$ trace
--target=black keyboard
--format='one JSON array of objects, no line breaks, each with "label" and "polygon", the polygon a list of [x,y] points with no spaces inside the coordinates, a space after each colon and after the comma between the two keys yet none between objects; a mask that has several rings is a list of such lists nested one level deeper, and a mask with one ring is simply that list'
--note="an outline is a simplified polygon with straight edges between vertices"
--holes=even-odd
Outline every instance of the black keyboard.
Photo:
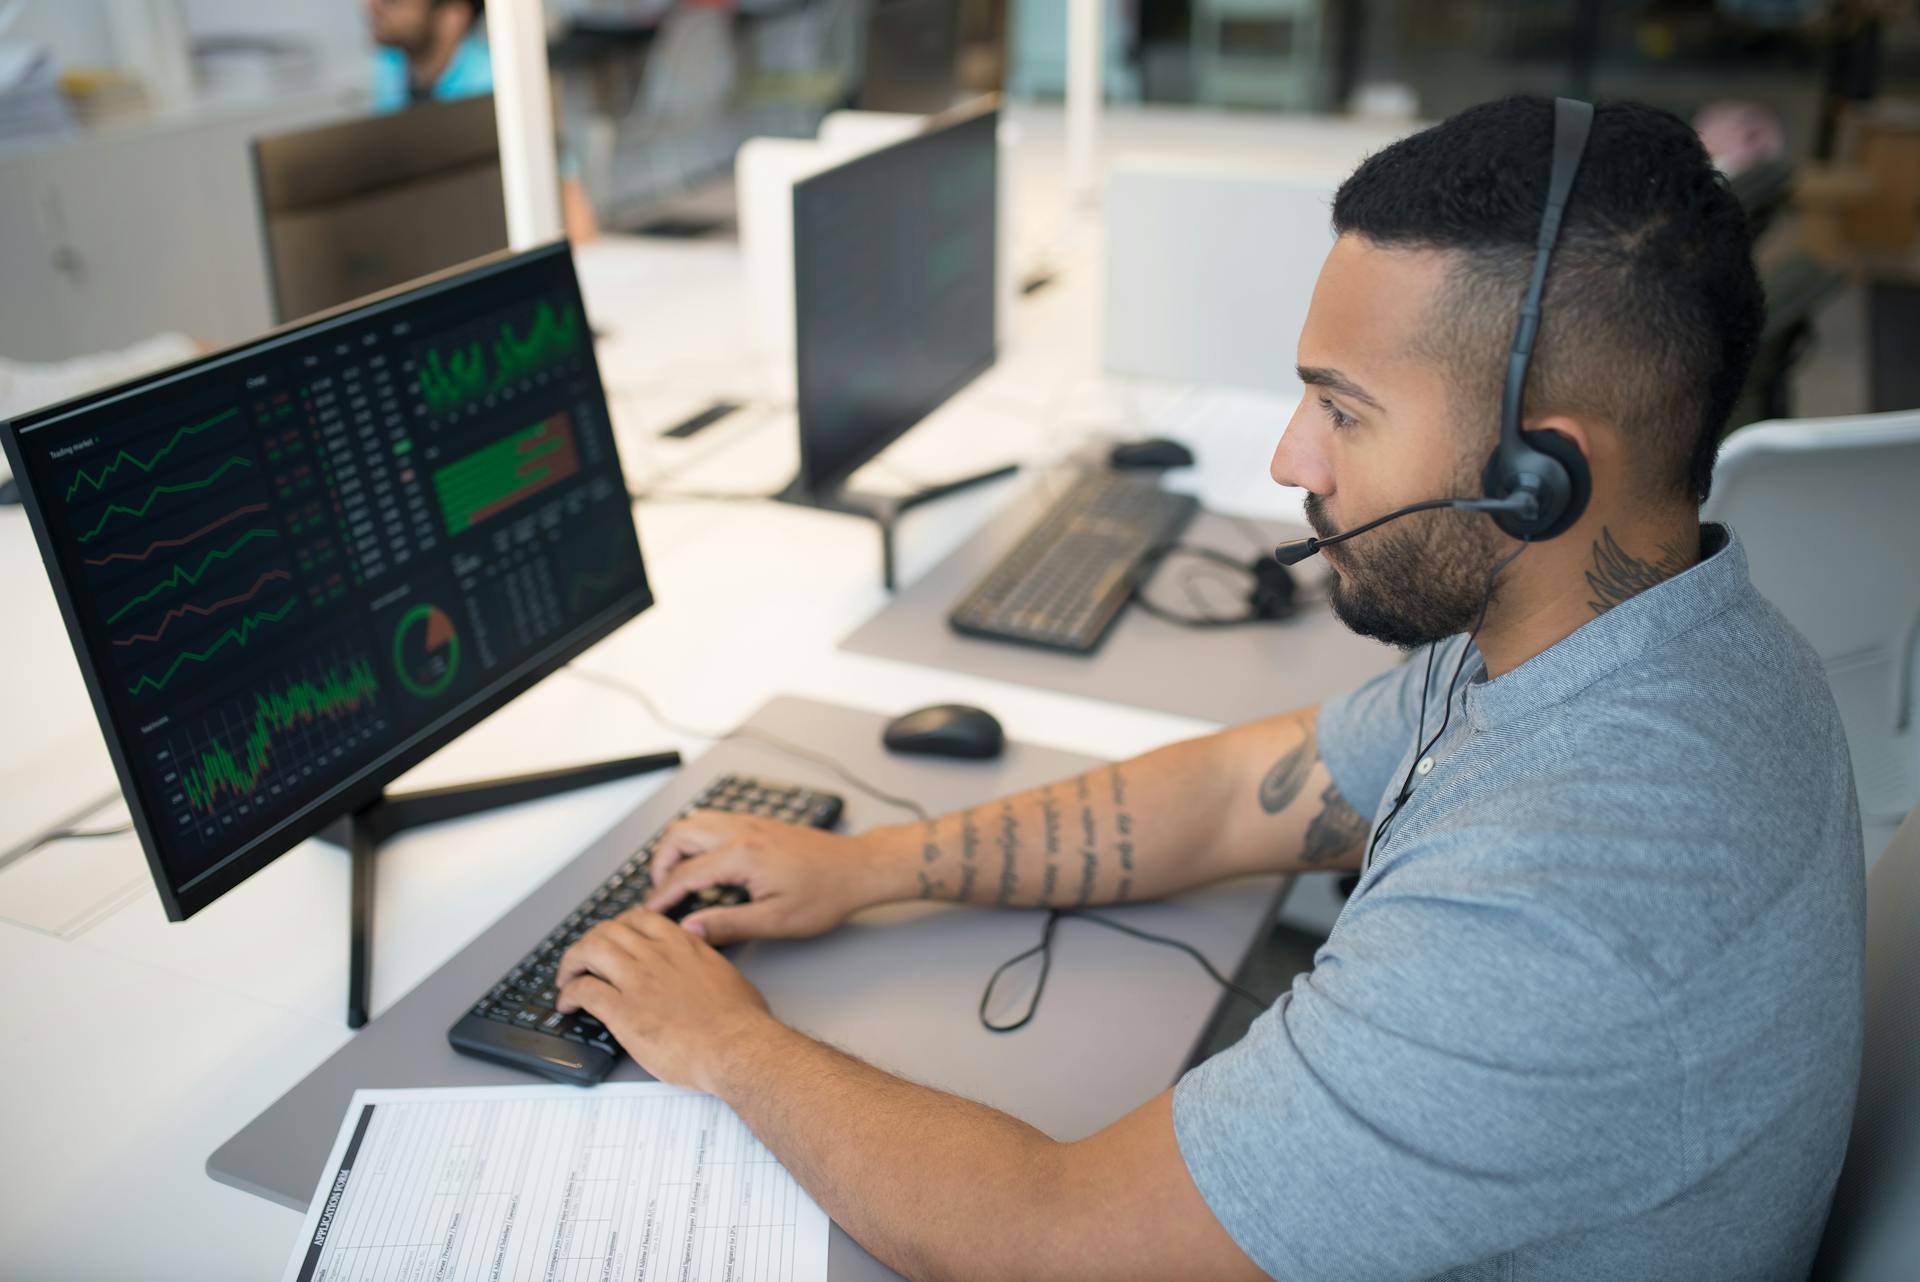
[{"label": "black keyboard", "polygon": [[949,615],[950,626],[960,633],[1085,653],[1094,650],[1133,593],[1138,569],[1149,552],[1175,541],[1199,507],[1196,498],[1164,492],[1155,478],[1120,472],[1093,472],[1076,481]]},{"label": "black keyboard", "polygon": [[[651,889],[650,862],[661,833],[656,833],[494,985],[447,1033],[455,1050],[574,1084],[591,1085],[604,1079],[623,1054],[611,1031],[584,1011],[565,1015],[556,1009],[555,975],[561,957],[571,945],[596,924],[644,901]],[[675,818],[700,808],[755,815],[821,828],[831,828],[840,818],[844,800],[833,794],[736,775],[722,776]],[[685,898],[665,915],[677,920],[698,909],[746,902],[743,888],[719,885]]]}]

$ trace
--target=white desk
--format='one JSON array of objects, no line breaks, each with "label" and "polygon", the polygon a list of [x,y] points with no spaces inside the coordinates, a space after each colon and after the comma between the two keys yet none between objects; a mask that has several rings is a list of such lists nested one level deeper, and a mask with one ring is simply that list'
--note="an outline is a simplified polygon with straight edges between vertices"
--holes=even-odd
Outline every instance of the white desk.
[{"label": "white desk", "polygon": [[[7,1277],[39,1279],[278,1277],[300,1224],[293,1212],[216,1184],[202,1173],[206,1156],[344,1042],[348,862],[338,850],[307,842],[186,923],[167,924],[132,837],[53,846],[0,872],[0,919],[51,894],[81,907],[58,932],[0,920],[0,991],[10,1027],[0,1046],[6,1141],[0,1163],[0,1259]],[[639,683],[680,722],[725,729],[777,691],[804,694],[889,713],[937,701],[972,701],[994,710],[1013,737],[1101,756],[1132,754],[1209,727],[1183,719],[835,652],[835,641],[881,604],[878,539],[867,522],[783,506],[653,503],[640,507],[641,542],[660,603],[579,660]],[[1265,456],[1291,407],[1176,388],[1115,387],[1098,372],[1098,214],[1065,207],[1058,112],[1025,112],[1015,171],[1014,253],[1047,254],[1060,280],[1017,306],[999,365],[888,452],[862,483],[942,478],[1011,459],[1051,458],[1090,436],[1172,431],[1200,444],[1203,456],[1251,461],[1253,481],[1215,461],[1199,475],[1200,489],[1231,507],[1298,511],[1260,485]],[[682,443],[656,440],[658,430],[717,396],[755,397],[771,376],[750,360],[742,268],[731,247],[606,240],[578,258],[629,476],[660,488],[767,490],[787,480],[795,463],[791,410],[757,405]],[[396,838],[381,851],[372,996],[376,1013],[392,1003],[660,785],[655,779],[622,783]],[[0,510],[0,594],[8,603],[0,709],[0,838],[60,817],[45,779],[62,778],[77,796],[115,786],[24,515]],[[450,782],[663,747],[698,751],[605,692],[560,672],[422,765],[402,785]],[[1137,110],[1111,120],[1104,145],[1207,143],[1355,154],[1374,142],[1368,130]],[[907,519],[900,540],[902,580],[922,574],[1015,493],[1016,479],[944,501]]]}]

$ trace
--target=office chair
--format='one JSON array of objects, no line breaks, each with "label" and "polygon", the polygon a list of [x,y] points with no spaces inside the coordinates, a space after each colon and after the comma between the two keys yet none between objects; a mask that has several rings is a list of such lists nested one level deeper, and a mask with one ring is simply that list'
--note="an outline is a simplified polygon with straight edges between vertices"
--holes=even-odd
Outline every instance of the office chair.
[{"label": "office chair", "polygon": [[1905,821],[1868,878],[1865,971],[1865,1043],[1860,1088],[1849,1147],[1810,1282],[1884,1282],[1911,1277],[1920,1253],[1920,1159],[1920,929],[1920,811],[1919,807]]},{"label": "office chair", "polygon": [[1746,213],[1751,236],[1757,242],[1791,205],[1795,176],[1793,166],[1785,160],[1758,160],[1729,175],[1728,186]]},{"label": "office chair", "polygon": [[1869,866],[1904,815],[1920,801],[1920,727],[1916,727],[1916,682],[1920,677],[1920,486],[1920,411],[1816,420],[1784,420],[1754,424],[1731,433],[1720,452],[1703,518],[1730,524],[1746,545],[1753,583],[1813,645],[1824,664],[1845,727],[1859,795]]}]

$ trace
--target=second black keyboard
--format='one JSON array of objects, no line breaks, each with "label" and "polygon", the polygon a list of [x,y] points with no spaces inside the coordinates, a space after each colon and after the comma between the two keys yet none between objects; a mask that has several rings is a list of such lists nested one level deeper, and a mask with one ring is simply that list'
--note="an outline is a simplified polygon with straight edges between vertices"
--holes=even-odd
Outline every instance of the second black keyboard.
[{"label": "second black keyboard", "polygon": [[1161,490],[1155,477],[1119,472],[1092,472],[1076,481],[1025,534],[1020,542],[963,599],[949,616],[950,626],[962,633],[1084,653],[1094,649],[1133,594],[1143,559],[1174,541],[1198,510],[1197,499]]},{"label": "second black keyboard", "polygon": [[[652,889],[651,859],[662,833],[656,833],[528,953],[448,1031],[449,1042],[458,1051],[574,1084],[591,1085],[604,1079],[623,1054],[611,1031],[585,1011],[565,1014],[557,1010],[556,972],[563,953],[593,926],[643,902]],[[829,793],[737,775],[722,776],[675,817],[701,808],[761,816],[824,829],[835,825],[843,809],[843,799]],[[745,893],[736,887],[713,887],[681,901],[665,914],[676,920],[699,909],[745,902]]]}]

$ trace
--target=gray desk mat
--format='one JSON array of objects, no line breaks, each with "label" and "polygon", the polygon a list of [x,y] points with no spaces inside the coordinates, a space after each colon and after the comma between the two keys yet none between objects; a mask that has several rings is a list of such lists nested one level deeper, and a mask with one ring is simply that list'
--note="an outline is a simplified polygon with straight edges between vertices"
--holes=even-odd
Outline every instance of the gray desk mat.
[{"label": "gray desk mat", "polygon": [[[914,903],[870,909],[830,936],[803,942],[755,942],[732,953],[782,1020],[906,1077],[994,1105],[1065,1141],[1091,1134],[1171,1085],[1194,1051],[1221,996],[1216,986],[1186,956],[1070,919],[1058,928],[1054,966],[1038,1013],[1027,1029],[1003,1036],[985,1032],[976,1019],[981,992],[994,966],[1037,942],[1043,917],[1036,911],[985,911]],[[830,772],[750,739],[725,740],[683,768],[664,788],[386,1011],[207,1160],[213,1179],[304,1211],[355,1087],[498,1085],[537,1079],[452,1052],[444,1033],[469,1004],[619,863],[718,774],[737,772],[831,789],[847,798],[846,832],[907,817],[847,786]],[[839,706],[782,696],[762,707],[745,723],[832,756],[878,789],[915,798],[936,814],[1081,771],[1094,763],[1074,754],[1015,742],[993,763],[890,757],[879,744],[884,717]],[[1190,943],[1226,974],[1236,971],[1270,918],[1283,879],[1263,876],[1212,887],[1171,900],[1110,910],[1119,920]],[[837,1282],[865,1282],[896,1277],[836,1227],[832,1231],[828,1275]],[[991,1014],[1004,1022],[1031,996],[1030,968],[1008,977]],[[622,1061],[614,1080],[646,1078],[631,1061]]]},{"label": "gray desk mat", "polygon": [[[1359,684],[1401,661],[1399,651],[1352,634],[1336,620],[1322,600],[1314,600],[1285,622],[1216,629],[1190,629],[1152,616],[1135,606],[1125,610],[1093,655],[1079,655],[961,635],[946,623],[949,611],[1027,531],[1056,489],[1036,485],[935,568],[900,593],[839,643],[842,650],[1229,724],[1308,706]],[[1272,544],[1310,531],[1270,522],[1242,522],[1202,510],[1187,528],[1183,541],[1223,551],[1237,560],[1251,560],[1250,524]],[[1180,582],[1197,562],[1181,557],[1164,563],[1146,585],[1150,600],[1184,613],[1194,609]],[[1302,597],[1323,598],[1316,562],[1295,570]],[[1205,600],[1210,604],[1226,594],[1212,590]]]}]

